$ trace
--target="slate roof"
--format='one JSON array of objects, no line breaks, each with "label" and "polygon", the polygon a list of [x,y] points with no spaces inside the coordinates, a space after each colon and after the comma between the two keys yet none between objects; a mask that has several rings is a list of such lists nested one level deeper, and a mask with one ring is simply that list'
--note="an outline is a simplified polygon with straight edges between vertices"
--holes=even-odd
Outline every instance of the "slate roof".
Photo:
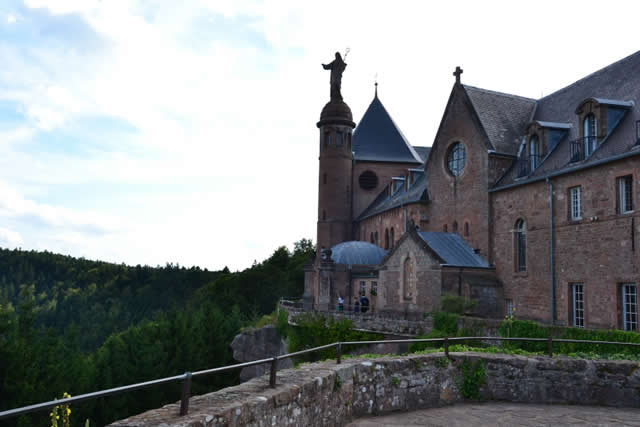
[{"label": "slate roof", "polygon": [[536,103],[534,99],[482,89],[473,86],[463,85],[466,92],[476,112],[492,146],[491,149],[497,152],[515,155],[519,147],[523,129],[531,120]]},{"label": "slate roof", "polygon": [[[631,55],[604,68],[560,90],[538,100],[533,120],[540,122],[566,123],[572,127],[565,129],[566,135],[547,154],[535,171],[523,177],[518,177],[519,170],[516,163],[495,185],[493,191],[544,179],[551,176],[567,173],[623,157],[640,154],[640,150],[636,147],[635,122],[640,119],[640,111],[637,106],[640,101],[640,51]],[[579,162],[570,162],[570,142],[580,136],[581,123],[575,109],[588,98],[606,104],[611,108],[619,109],[621,119],[589,157]],[[519,134],[525,135],[524,127]]]},{"label": "slate roof", "polygon": [[483,268],[491,268],[487,261],[473,251],[473,250],[457,233],[431,232],[423,232],[419,231],[417,234],[439,257],[445,261],[444,265],[460,267]]},{"label": "slate roof", "polygon": [[354,160],[359,161],[372,161],[391,162],[414,163],[418,164],[423,163],[420,156],[408,142],[394,122],[379,99],[376,95],[353,133],[353,142]]},{"label": "slate roof", "polygon": [[391,195],[387,186],[362,213],[356,221],[360,221],[364,219],[395,208],[407,204],[421,202],[427,202],[429,198],[424,174],[423,173],[416,176],[415,181],[408,190],[406,181]]},{"label": "slate roof", "polygon": [[431,147],[421,146],[413,146],[413,148],[419,156],[423,163],[426,163],[426,161],[428,157],[431,150]]},{"label": "slate roof", "polygon": [[347,241],[336,245],[331,248],[332,253],[331,258],[336,264],[357,265],[378,265],[387,253],[387,251],[373,244],[362,241]]}]

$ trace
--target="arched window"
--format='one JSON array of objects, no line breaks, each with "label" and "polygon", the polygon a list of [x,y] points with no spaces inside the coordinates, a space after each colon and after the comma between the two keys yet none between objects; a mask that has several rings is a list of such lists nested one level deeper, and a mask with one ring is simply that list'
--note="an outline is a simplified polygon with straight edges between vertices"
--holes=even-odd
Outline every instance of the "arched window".
[{"label": "arched window", "polygon": [[387,229],[385,229],[385,242],[384,249],[387,250],[389,249],[389,230]]},{"label": "arched window", "polygon": [[450,173],[454,176],[459,176],[462,172],[465,166],[466,160],[466,152],[465,147],[461,142],[456,142],[450,147],[447,157],[447,167]]},{"label": "arched window", "polygon": [[394,228],[392,226],[390,233],[390,247],[393,248],[395,244],[394,232]]},{"label": "arched window", "polygon": [[375,239],[375,244],[378,245],[379,240],[378,236],[378,232],[376,231],[374,235]]},{"label": "arched window", "polygon": [[443,226],[443,232],[448,232],[448,226],[449,225],[445,224]]},{"label": "arched window", "polygon": [[537,135],[532,135],[529,141],[529,154],[530,172],[533,172],[537,168],[539,164],[541,159],[540,150],[540,143]]},{"label": "arched window", "polygon": [[470,223],[466,222],[464,224],[464,236],[469,236],[469,224]]},{"label": "arched window", "polygon": [[452,231],[455,233],[459,232],[458,231],[458,225],[457,221],[454,221],[452,227]]},{"label": "arched window", "polygon": [[412,299],[416,293],[415,286],[416,279],[415,278],[415,272],[413,259],[411,257],[407,257],[404,262],[403,267],[403,271],[402,282],[404,298],[407,299]]},{"label": "arched window", "polygon": [[515,271],[526,271],[526,224],[524,220],[518,219],[515,224],[514,231],[514,238],[515,260]]},{"label": "arched window", "polygon": [[373,232],[371,232],[370,237],[370,243],[375,244],[374,236]]},{"label": "arched window", "polygon": [[590,113],[585,117],[583,125],[584,127],[584,144],[585,158],[589,156],[595,149],[597,145],[597,120],[594,114]]}]

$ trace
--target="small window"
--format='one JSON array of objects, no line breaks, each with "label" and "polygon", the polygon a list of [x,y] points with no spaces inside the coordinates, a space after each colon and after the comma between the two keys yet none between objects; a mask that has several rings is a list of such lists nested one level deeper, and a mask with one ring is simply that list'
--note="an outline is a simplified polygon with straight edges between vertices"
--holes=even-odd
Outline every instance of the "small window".
[{"label": "small window", "polygon": [[392,226],[390,233],[390,247],[393,248],[395,244],[394,229]]},{"label": "small window", "polygon": [[455,233],[459,232],[458,231],[458,225],[457,221],[454,221],[452,227],[452,231]]},{"label": "small window", "polygon": [[466,236],[468,237],[470,233],[469,230],[469,224],[470,223],[466,222],[464,224],[464,236]]},{"label": "small window", "polygon": [[626,283],[621,285],[622,297],[622,302],[623,326],[625,331],[638,331],[638,298],[637,285],[633,283]]},{"label": "small window", "polygon": [[375,239],[375,244],[378,245],[379,240],[378,236],[378,232],[376,231],[374,235]]},{"label": "small window", "polygon": [[384,249],[387,250],[389,249],[389,230],[387,229],[385,229],[385,244]]},{"label": "small window", "polygon": [[443,232],[448,232],[448,226],[449,225],[445,224],[443,226]]},{"label": "small window", "polygon": [[375,244],[374,236],[373,232],[371,232],[370,237],[370,243]]},{"label": "small window", "polygon": [[510,317],[514,315],[515,312],[514,307],[513,300],[511,299],[505,299],[505,316],[506,316]]},{"label": "small window", "polygon": [[632,186],[633,182],[632,175],[629,175],[617,178],[617,211],[622,214],[632,212],[633,210],[633,195]]},{"label": "small window", "polygon": [[370,291],[371,295],[377,295],[377,281],[372,281],[371,284],[371,289]]},{"label": "small window", "polygon": [[581,190],[581,186],[578,186],[570,188],[570,219],[573,221],[582,220],[582,211]]},{"label": "small window", "polygon": [[585,117],[584,122],[584,147],[585,157],[588,157],[595,149],[597,145],[597,120],[594,114],[590,113]]},{"label": "small window", "polygon": [[584,328],[584,283],[572,283],[571,286],[571,291],[572,311],[571,315],[572,321],[572,326],[582,328]]},{"label": "small window", "polygon": [[462,172],[465,166],[466,160],[466,150],[464,145],[459,142],[455,142],[450,149],[447,156],[447,166],[450,173],[454,176],[459,176]]},{"label": "small window", "polygon": [[336,146],[342,146],[343,144],[343,133],[341,132],[337,132],[336,135]]},{"label": "small window", "polygon": [[366,282],[364,281],[360,281],[360,296],[365,296],[366,294]]},{"label": "small window", "polygon": [[533,172],[537,168],[539,164],[541,159],[540,150],[540,143],[537,135],[533,135],[530,139],[529,144],[529,152],[530,172]]},{"label": "small window", "polygon": [[515,272],[521,272],[526,271],[526,225],[524,220],[520,219],[515,223],[514,234],[515,260]]},{"label": "small window", "polygon": [[325,145],[330,145],[330,143],[331,139],[330,134],[329,132],[325,132],[324,136],[325,138]]}]

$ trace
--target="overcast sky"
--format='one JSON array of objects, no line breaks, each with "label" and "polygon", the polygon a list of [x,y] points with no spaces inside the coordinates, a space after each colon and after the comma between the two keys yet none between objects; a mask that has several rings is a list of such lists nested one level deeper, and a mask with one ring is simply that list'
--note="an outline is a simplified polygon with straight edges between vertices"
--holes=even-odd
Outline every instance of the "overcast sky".
[{"label": "overcast sky", "polygon": [[319,65],[350,47],[341,91],[358,122],[373,97],[374,79],[378,75],[380,98],[412,145],[431,145],[453,82],[455,65],[463,67],[462,83],[537,99],[640,49],[640,3],[633,1],[478,1],[418,2],[328,1],[254,2],[230,1],[4,0],[0,4],[0,247],[34,249],[131,264],[163,265],[168,262],[212,268],[242,269],[270,255],[276,247],[316,236],[318,139],[316,123],[329,95],[329,73]]}]

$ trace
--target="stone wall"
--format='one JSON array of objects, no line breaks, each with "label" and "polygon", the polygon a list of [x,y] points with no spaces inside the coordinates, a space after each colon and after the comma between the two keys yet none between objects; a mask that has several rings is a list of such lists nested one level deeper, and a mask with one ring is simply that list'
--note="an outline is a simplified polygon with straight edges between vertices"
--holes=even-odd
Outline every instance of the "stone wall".
[{"label": "stone wall", "polygon": [[[432,316],[424,317],[423,313],[415,313],[416,317],[409,317],[415,320],[409,320],[402,318],[403,313],[397,312],[378,313],[370,314],[346,312],[317,313],[324,315],[329,315],[338,321],[348,319],[352,321],[353,328],[362,330],[378,332],[382,334],[399,335],[409,335],[413,336],[430,332],[433,326]],[[297,315],[310,312],[302,310],[285,307],[289,314],[290,323],[296,323],[293,319]]]},{"label": "stone wall", "polygon": [[268,376],[256,378],[246,383],[208,394],[191,398],[189,415],[178,417],[179,403],[169,405],[111,424],[119,427],[172,426],[341,426],[358,417],[371,414],[378,415],[400,410],[405,411],[453,404],[466,401],[461,392],[464,365],[482,363],[487,383],[479,388],[479,399],[546,404],[555,403],[631,407],[640,407],[640,368],[636,362],[622,361],[597,361],[563,358],[530,357],[468,353],[450,353],[451,361],[441,353],[436,354],[381,358],[375,360],[349,359],[338,365],[333,361],[321,362],[279,372],[275,390],[268,387]]},{"label": "stone wall", "polygon": [[[556,316],[558,323],[568,325],[572,323],[572,302],[570,288],[571,283],[582,283],[584,287],[584,326],[588,328],[622,328],[621,283],[640,283],[640,252],[637,248],[640,234],[640,209],[628,214],[617,214],[616,209],[616,177],[633,174],[633,199],[636,206],[640,197],[640,158],[635,157],[552,179],[554,204],[556,299]],[[551,298],[549,185],[543,181],[531,184],[492,193],[492,204],[494,215],[493,243],[497,273],[504,284],[504,297],[512,300],[520,317],[551,323]],[[519,218],[526,222],[526,271],[516,273],[514,265],[514,225]],[[569,188],[581,185],[582,199],[582,220],[570,221],[569,209],[570,205]]]}]

